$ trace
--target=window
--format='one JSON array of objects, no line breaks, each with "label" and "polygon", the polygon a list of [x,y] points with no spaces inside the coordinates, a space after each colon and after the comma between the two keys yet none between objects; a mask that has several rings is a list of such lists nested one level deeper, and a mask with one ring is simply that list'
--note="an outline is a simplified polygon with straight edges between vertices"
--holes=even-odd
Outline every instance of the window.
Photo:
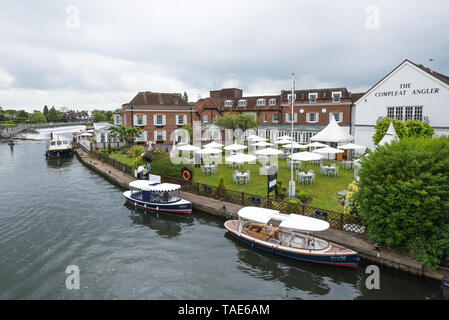
[{"label": "window", "polygon": [[422,121],[423,117],[422,112],[422,106],[416,106],[415,109],[414,115],[414,119],[417,120]]},{"label": "window", "polygon": [[264,122],[267,122],[268,120],[268,114],[264,114]]},{"label": "window", "polygon": [[[410,119],[413,119],[413,107],[409,106],[411,107],[405,107],[405,118],[404,120],[406,121]],[[398,108],[397,108],[395,109],[400,109]],[[401,119],[399,118],[398,118],[396,119]]]},{"label": "window", "polygon": [[317,98],[318,94],[316,93],[309,93],[309,103],[315,103],[317,102]]},{"label": "window", "polygon": [[332,99],[333,103],[340,103],[341,99],[341,92],[332,92]]},{"label": "window", "polygon": [[279,120],[279,114],[272,114],[272,122],[276,122],[276,124]]},{"label": "window", "polygon": [[403,108],[401,107],[396,107],[395,110],[395,118],[399,120],[402,120],[403,116]]},{"label": "window", "polygon": [[[293,95],[289,94],[288,95],[288,101],[291,102],[292,100],[291,96]],[[296,94],[294,94],[294,98],[296,101]]]},{"label": "window", "polygon": [[333,115],[336,122],[339,123],[343,122],[343,113],[341,112],[339,113],[329,113],[329,120],[331,117],[331,115]]},{"label": "window", "polygon": [[184,125],[186,121],[184,120],[186,120],[185,117],[187,116],[183,115],[177,115],[176,118],[177,125]]},{"label": "window", "polygon": [[203,123],[208,123],[208,115],[203,115]]},{"label": "window", "polygon": [[285,121],[288,123],[292,123],[293,121],[293,123],[297,121],[297,115],[296,113],[290,114],[292,113],[285,113],[286,117]]},{"label": "window", "polygon": [[258,99],[257,102],[257,106],[265,106],[266,104],[266,100],[264,99]]},{"label": "window", "polygon": [[232,107],[233,103],[233,101],[231,100],[226,100],[225,103],[225,107]]},{"label": "window", "polygon": [[388,107],[387,110],[387,118],[394,118],[394,107]]},{"label": "window", "polygon": [[146,121],[146,116],[144,115],[134,115],[133,118],[133,124],[137,126],[145,126],[147,124]]},{"label": "window", "polygon": [[161,126],[165,125],[165,116],[163,115],[155,115],[154,118],[156,127],[157,126]]},{"label": "window", "polygon": [[[242,99],[238,101],[238,105],[239,107],[243,107],[247,106],[247,101],[248,100]],[[231,105],[232,107],[232,104]]]},{"label": "window", "polygon": [[158,141],[165,141],[166,139],[166,132],[164,131],[155,131],[155,140]]},{"label": "window", "polygon": [[211,116],[213,117],[212,118],[213,122],[215,122],[216,121],[218,116],[215,114]]},{"label": "window", "polygon": [[315,123],[319,122],[319,113],[307,113],[306,116],[306,121],[309,123]]},{"label": "window", "polygon": [[270,99],[269,101],[269,105],[272,106],[276,105],[276,99]]}]

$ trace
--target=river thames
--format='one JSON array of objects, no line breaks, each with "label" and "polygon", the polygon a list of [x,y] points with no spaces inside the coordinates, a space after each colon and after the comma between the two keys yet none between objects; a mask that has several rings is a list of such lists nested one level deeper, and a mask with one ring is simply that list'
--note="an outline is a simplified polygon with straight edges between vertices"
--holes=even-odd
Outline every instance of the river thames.
[{"label": "river thames", "polygon": [[[364,272],[369,263],[363,261],[357,269],[346,269],[290,260],[255,251],[232,238],[223,227],[224,220],[196,211],[189,217],[148,213],[144,214],[125,205],[122,190],[82,165],[76,158],[46,160],[44,155],[50,130],[43,130],[36,136],[42,141],[20,141],[12,148],[5,142],[0,144],[0,299],[257,299],[440,299],[439,282],[420,278],[380,267],[380,289],[367,290],[365,282],[369,275]],[[80,271],[80,290],[69,290],[66,286],[66,268],[70,265],[78,266]]]}]

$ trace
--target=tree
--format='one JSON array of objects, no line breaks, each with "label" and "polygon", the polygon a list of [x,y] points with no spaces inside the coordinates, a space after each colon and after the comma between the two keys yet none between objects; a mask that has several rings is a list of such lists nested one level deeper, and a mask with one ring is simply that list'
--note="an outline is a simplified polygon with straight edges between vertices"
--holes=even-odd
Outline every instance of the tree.
[{"label": "tree", "polygon": [[48,107],[46,104],[43,109],[43,115],[47,118],[49,112]]},{"label": "tree", "polygon": [[216,118],[215,123],[218,125],[226,129],[232,129],[234,130],[239,128],[243,131],[257,127],[258,123],[254,115],[249,113],[245,113],[233,115],[228,112],[221,116]]},{"label": "tree", "polygon": [[373,142],[377,145],[387,132],[390,123],[392,122],[395,130],[400,140],[401,139],[407,137],[415,138],[422,137],[432,137],[434,134],[434,130],[428,123],[417,120],[412,120],[410,119],[406,121],[388,118],[384,118],[376,124],[375,129],[377,130],[373,136]]},{"label": "tree", "polygon": [[45,117],[41,112],[37,111],[35,111],[32,115],[30,121],[33,123],[47,123],[47,121]]},{"label": "tree", "polygon": [[405,251],[413,257],[432,267],[437,267],[445,255],[449,255],[449,187],[449,137],[445,136],[438,138],[405,138],[400,141],[380,147],[368,157],[362,161],[362,167],[359,172],[359,189],[354,195],[354,199],[359,205],[359,213],[366,223],[369,231],[369,237],[374,241],[385,244]]},{"label": "tree", "polygon": [[183,98],[187,103],[188,101],[188,96],[186,92],[187,91],[184,91]]},{"label": "tree", "polygon": [[47,117],[47,121],[50,122],[57,122],[58,118],[57,112],[54,106],[52,106],[52,107],[49,111]]},{"label": "tree", "polygon": [[[94,122],[101,122],[108,121],[109,119],[105,111],[101,110],[93,110],[92,113],[92,118]],[[112,111],[111,114],[112,116]]]},{"label": "tree", "polygon": [[141,134],[140,128],[136,127],[127,127],[125,131],[125,139],[127,142],[131,144],[134,143],[135,138]]},{"label": "tree", "polygon": [[385,118],[379,121],[378,121],[375,127],[376,132],[375,133],[372,138],[375,145],[377,145],[382,139],[385,135],[391,122],[392,122],[397,135],[398,135],[399,139],[401,139],[407,136],[407,128],[406,130],[405,123],[401,120],[393,119],[389,118]]}]

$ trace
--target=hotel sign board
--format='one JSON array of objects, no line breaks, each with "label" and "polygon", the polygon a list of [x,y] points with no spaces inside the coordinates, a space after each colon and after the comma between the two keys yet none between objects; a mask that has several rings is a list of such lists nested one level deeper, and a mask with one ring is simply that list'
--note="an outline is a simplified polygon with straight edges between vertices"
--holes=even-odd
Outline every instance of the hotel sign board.
[{"label": "hotel sign board", "polygon": [[267,195],[268,197],[269,195],[269,193],[273,191],[275,191],[276,192],[276,196],[277,198],[277,172],[273,173],[275,174],[267,175],[268,184]]},{"label": "hotel sign board", "polygon": [[399,89],[398,87],[397,90],[379,91],[375,92],[374,95],[376,97],[391,97],[396,96],[415,95],[434,94],[438,94],[439,92],[439,88],[423,88],[413,89],[411,83],[404,83],[399,85]]}]

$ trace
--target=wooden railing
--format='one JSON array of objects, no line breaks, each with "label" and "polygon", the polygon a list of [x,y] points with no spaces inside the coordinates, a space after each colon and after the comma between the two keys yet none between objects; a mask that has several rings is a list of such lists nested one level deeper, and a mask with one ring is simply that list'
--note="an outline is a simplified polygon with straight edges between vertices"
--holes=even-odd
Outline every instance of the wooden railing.
[{"label": "wooden railing", "polygon": [[[181,185],[182,191],[197,194],[203,196],[221,200],[227,202],[244,206],[254,206],[277,210],[284,213],[294,213],[321,219],[328,221],[332,228],[346,231],[358,234],[366,234],[367,228],[360,217],[320,208],[317,208],[299,203],[281,200],[277,200],[271,197],[266,197],[228,189],[221,190],[216,186],[195,182],[173,177],[165,176],[161,176],[162,182],[173,183]],[[119,170],[134,176],[134,169],[130,166],[97,152],[91,151],[90,155],[105,163],[110,165]]]}]

